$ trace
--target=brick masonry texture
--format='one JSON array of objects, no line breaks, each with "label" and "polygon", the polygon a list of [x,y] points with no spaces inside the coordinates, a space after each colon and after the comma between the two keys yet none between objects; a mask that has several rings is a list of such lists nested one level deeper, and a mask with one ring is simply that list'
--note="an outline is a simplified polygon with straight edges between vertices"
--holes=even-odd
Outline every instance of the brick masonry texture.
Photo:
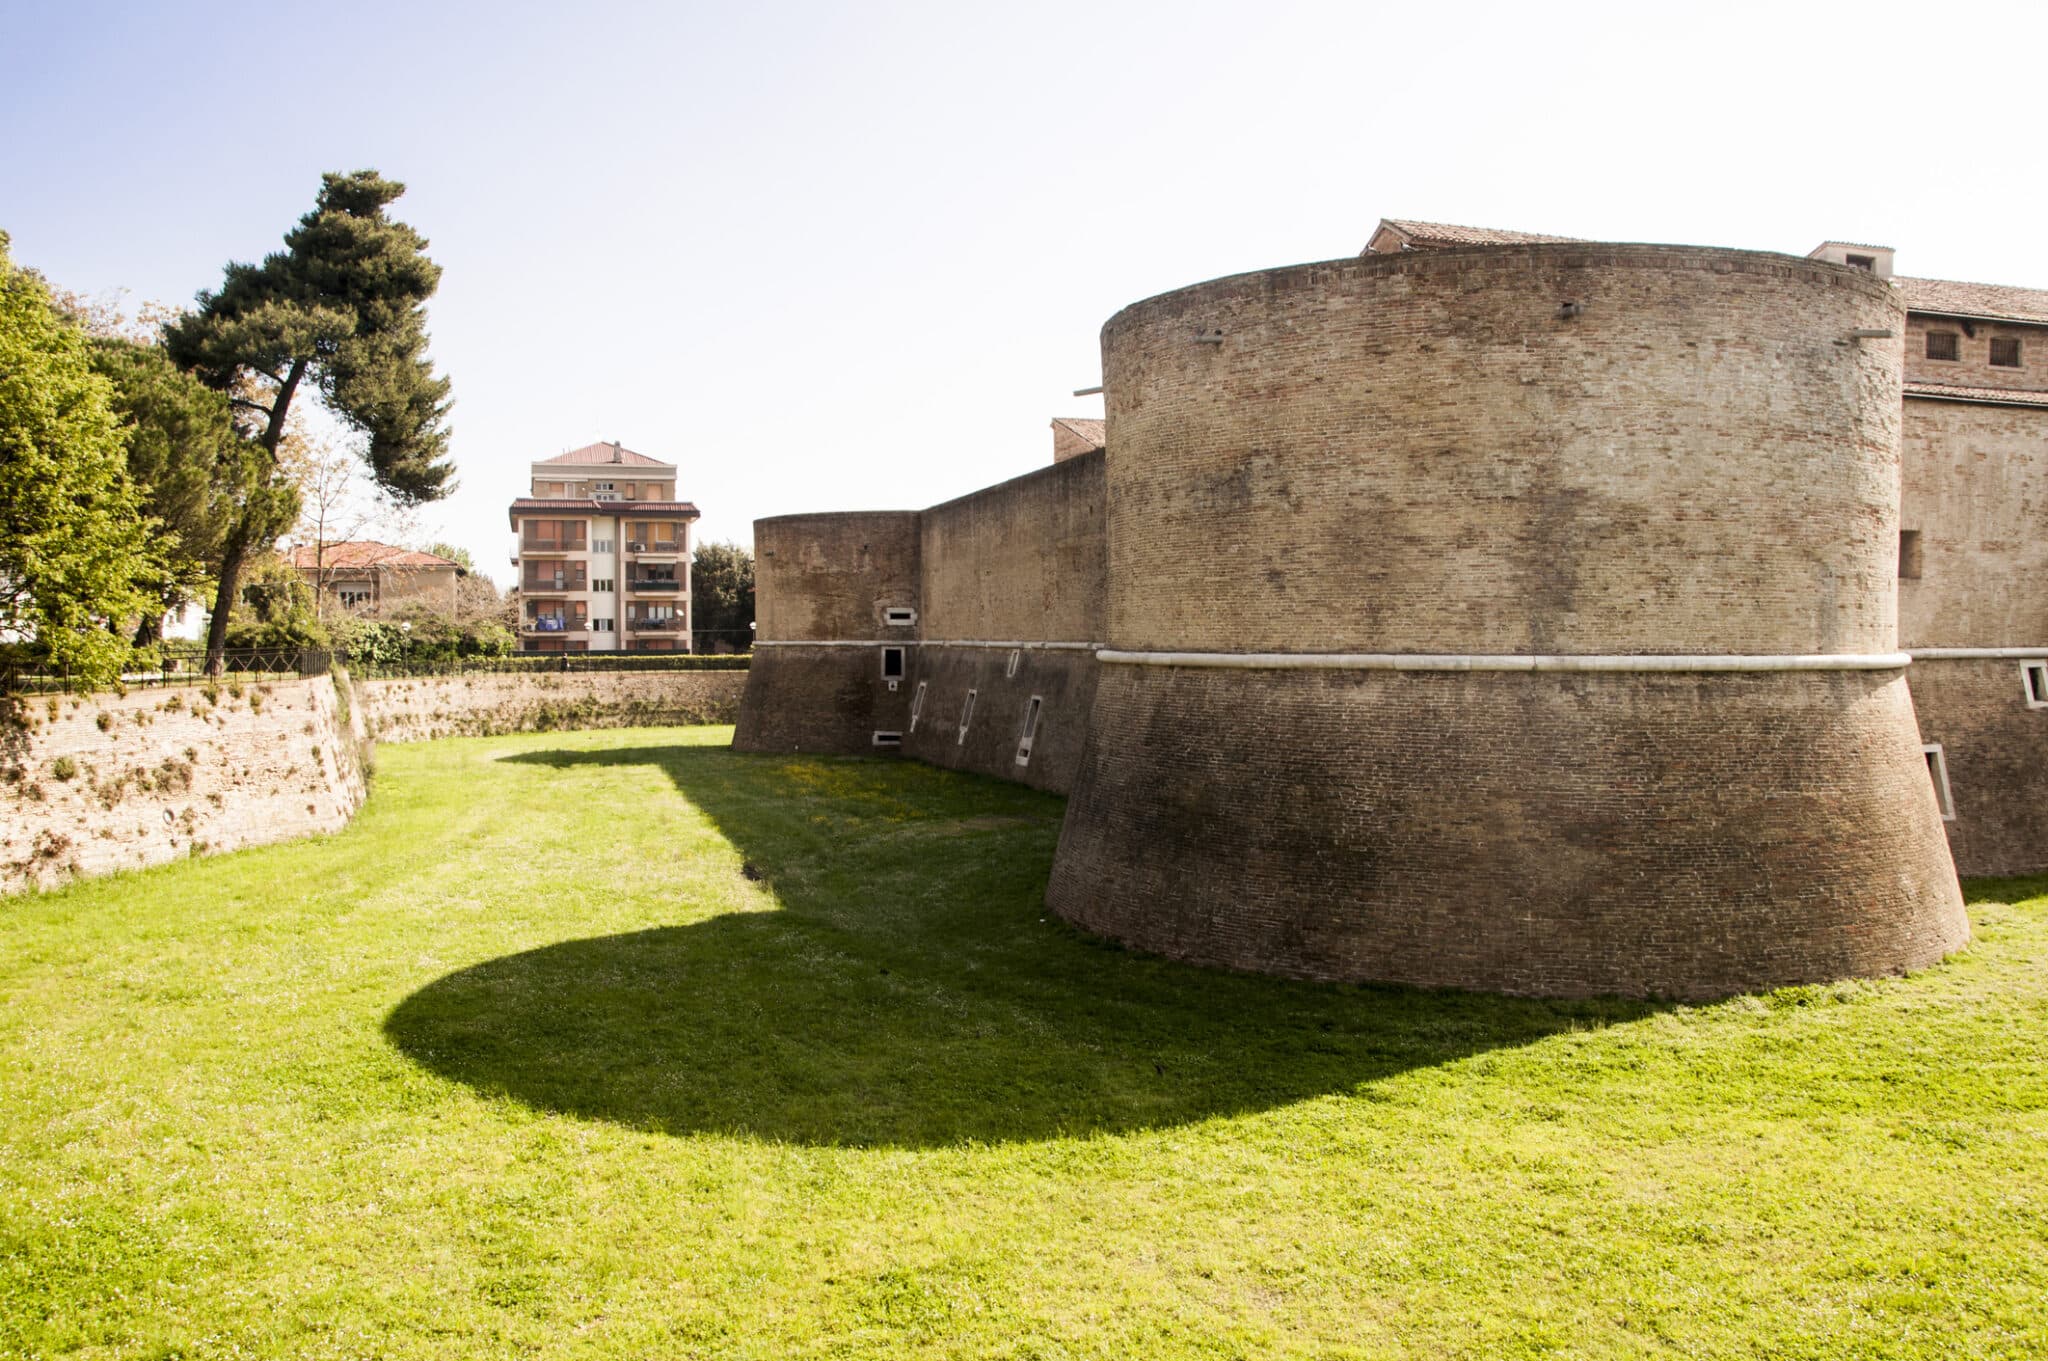
[{"label": "brick masonry texture", "polygon": [[1909,399],[1905,402],[1901,528],[1921,533],[1922,575],[1900,582],[1899,631],[1903,647],[2048,647],[2048,410]]},{"label": "brick masonry texture", "polygon": [[[1863,272],[1780,256],[1658,247],[1547,245],[1375,256],[1227,278],[1139,303],[1112,317],[1102,335],[1109,435],[1109,640],[1123,649],[1244,651],[1801,653],[1889,651],[1894,634],[1900,340],[1846,341],[1853,328],[1901,330],[1902,307],[1890,287]],[[1585,308],[1571,320],[1557,315],[1566,300]]]},{"label": "brick masonry texture", "polygon": [[775,647],[758,649],[748,673],[733,744],[739,751],[853,755],[874,754],[873,735],[876,730],[899,731],[906,727],[910,689],[906,676],[892,693],[880,673],[882,650],[877,647]]},{"label": "brick masonry texture", "polygon": [[1947,827],[1957,869],[1965,875],[2006,875],[2040,871],[2048,841],[2048,708],[2028,709],[2020,660],[1999,658],[1917,659],[1911,669],[1911,687],[1924,742],[1941,744],[1956,815]]},{"label": "brick masonry texture", "polygon": [[453,736],[482,736],[525,731],[731,723],[736,720],[747,673],[738,671],[664,672],[623,671],[552,674],[476,674],[448,677],[358,681],[355,689],[370,736],[381,742],[405,742]]},{"label": "brick masonry texture", "polygon": [[756,522],[757,640],[900,639],[914,636],[911,630],[884,627],[882,610],[889,606],[919,607],[918,514],[913,511],[784,516]]},{"label": "brick masonry texture", "polygon": [[1104,455],[1081,455],[928,509],[920,516],[921,637],[943,640],[1100,641],[1106,589]]},{"label": "brick masonry texture", "polygon": [[[902,753],[934,765],[992,775],[1061,794],[1072,789],[1080,767],[1099,667],[1091,653],[1017,649],[1015,675],[1010,674],[1010,649],[926,647],[918,651],[911,687],[925,685],[925,699],[914,731],[906,731]],[[1019,765],[1016,759],[1031,698],[1042,701],[1028,763]],[[965,740],[960,739],[960,722],[970,689],[976,694]]]},{"label": "brick masonry texture", "polygon": [[1268,672],[1106,665],[1097,690],[1093,743],[1068,808],[1047,900],[1055,912],[1085,929],[1190,962],[1314,979],[1380,981],[1546,995],[1620,994],[1707,998],[1747,989],[1917,968],[1964,944],[1968,929],[1901,679],[1896,673],[1596,677],[1384,672]]},{"label": "brick masonry texture", "polygon": [[[8,777],[0,786],[0,893],[189,857],[342,829],[365,798],[359,706],[348,706],[329,677],[219,688],[211,701],[202,688],[152,689],[58,701],[55,716],[41,697],[25,699],[26,730],[15,729],[0,762]],[[59,762],[69,763],[70,778],[59,778]]]}]

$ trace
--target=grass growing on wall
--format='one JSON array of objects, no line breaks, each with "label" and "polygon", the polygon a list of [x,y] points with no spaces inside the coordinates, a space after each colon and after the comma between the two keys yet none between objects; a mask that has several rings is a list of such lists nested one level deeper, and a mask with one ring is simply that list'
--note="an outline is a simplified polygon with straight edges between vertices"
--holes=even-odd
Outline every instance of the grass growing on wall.
[{"label": "grass growing on wall", "polygon": [[724,729],[539,735],[389,748],[373,800],[346,833],[85,884],[0,908],[0,1354],[159,1357],[731,1356],[736,1357],[2023,1356],[2048,1347],[2048,880],[1980,888],[1970,953],[1911,979],[1787,991],[1705,1007],[1539,1002],[1280,983],[1197,971],[1111,949],[1042,919],[1040,899],[1062,808],[1056,797],[907,764],[733,755]]}]

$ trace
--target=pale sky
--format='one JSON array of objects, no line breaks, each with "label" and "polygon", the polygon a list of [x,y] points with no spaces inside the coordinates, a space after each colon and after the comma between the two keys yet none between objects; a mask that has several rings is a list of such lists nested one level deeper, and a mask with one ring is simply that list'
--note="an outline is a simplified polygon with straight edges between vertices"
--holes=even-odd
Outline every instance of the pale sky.
[{"label": "pale sky", "polygon": [[1804,252],[1829,237],[1896,246],[1900,273],[2048,287],[2048,189],[2034,123],[2048,5],[1433,4],[525,4],[354,3],[318,8],[0,0],[0,221],[17,259],[73,290],[183,303],[233,259],[259,259],[312,203],[321,171],[374,167],[410,186],[394,213],[423,231],[446,274],[430,313],[436,363],[453,381],[458,493],[422,514],[423,537],[453,539],[508,582],[506,509],[532,460],[604,438],[680,464],[680,493],[703,509],[697,537],[750,541],[753,518],[796,511],[921,507],[1049,462],[1053,415],[1101,415],[1100,399],[1068,395],[1099,380],[1098,327],[1126,303],[1221,274],[1355,254],[1382,215],[1605,238]]}]

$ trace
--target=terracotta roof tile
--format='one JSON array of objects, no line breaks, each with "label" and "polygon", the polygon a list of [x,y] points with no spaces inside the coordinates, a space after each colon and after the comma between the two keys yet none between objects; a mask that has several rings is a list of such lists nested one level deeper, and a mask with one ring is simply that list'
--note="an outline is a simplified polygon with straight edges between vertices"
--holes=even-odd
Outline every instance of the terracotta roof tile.
[{"label": "terracotta roof tile", "polygon": [[295,546],[291,551],[291,564],[302,570],[342,570],[380,567],[403,568],[427,568],[450,567],[462,570],[459,564],[440,556],[374,541],[339,541],[326,543],[319,551],[311,544]]},{"label": "terracotta roof tile", "polygon": [[1411,247],[1422,248],[1473,245],[1498,245],[1532,243],[1566,243],[1583,239],[1510,230],[1398,219],[1382,219],[1380,226],[1392,229],[1406,237]]},{"label": "terracotta roof tile", "polygon": [[598,442],[538,462],[550,465],[613,465],[671,467],[676,466],[625,448],[614,442]]},{"label": "terracotta roof tile", "polygon": [[1908,381],[1904,385],[1905,396],[2000,405],[2048,408],[2048,392],[2019,389],[1990,388]]},{"label": "terracotta roof tile", "polygon": [[2048,291],[2010,286],[1905,277],[1895,277],[1909,311],[1935,313],[1991,319],[2048,324]]}]

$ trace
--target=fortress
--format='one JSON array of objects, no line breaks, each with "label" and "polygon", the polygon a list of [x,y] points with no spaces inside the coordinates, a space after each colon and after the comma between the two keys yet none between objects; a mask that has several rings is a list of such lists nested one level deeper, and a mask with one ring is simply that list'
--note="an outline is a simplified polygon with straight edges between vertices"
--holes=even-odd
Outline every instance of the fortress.
[{"label": "fortress", "polygon": [[1082,928],[1181,960],[1288,976],[1544,994],[1701,996],[1925,966],[1968,939],[1957,876],[2048,869],[2048,292],[1890,278],[1889,251],[1831,243],[1807,258],[1715,249],[1594,243],[1387,220],[1360,257],[1223,278],[1126,307],[1102,331],[1107,447],[1093,450],[1086,422],[1057,423],[1054,465],[927,510],[782,516],[757,522],[758,648],[734,745],[755,751],[892,752],[1069,794],[1048,906]]}]

